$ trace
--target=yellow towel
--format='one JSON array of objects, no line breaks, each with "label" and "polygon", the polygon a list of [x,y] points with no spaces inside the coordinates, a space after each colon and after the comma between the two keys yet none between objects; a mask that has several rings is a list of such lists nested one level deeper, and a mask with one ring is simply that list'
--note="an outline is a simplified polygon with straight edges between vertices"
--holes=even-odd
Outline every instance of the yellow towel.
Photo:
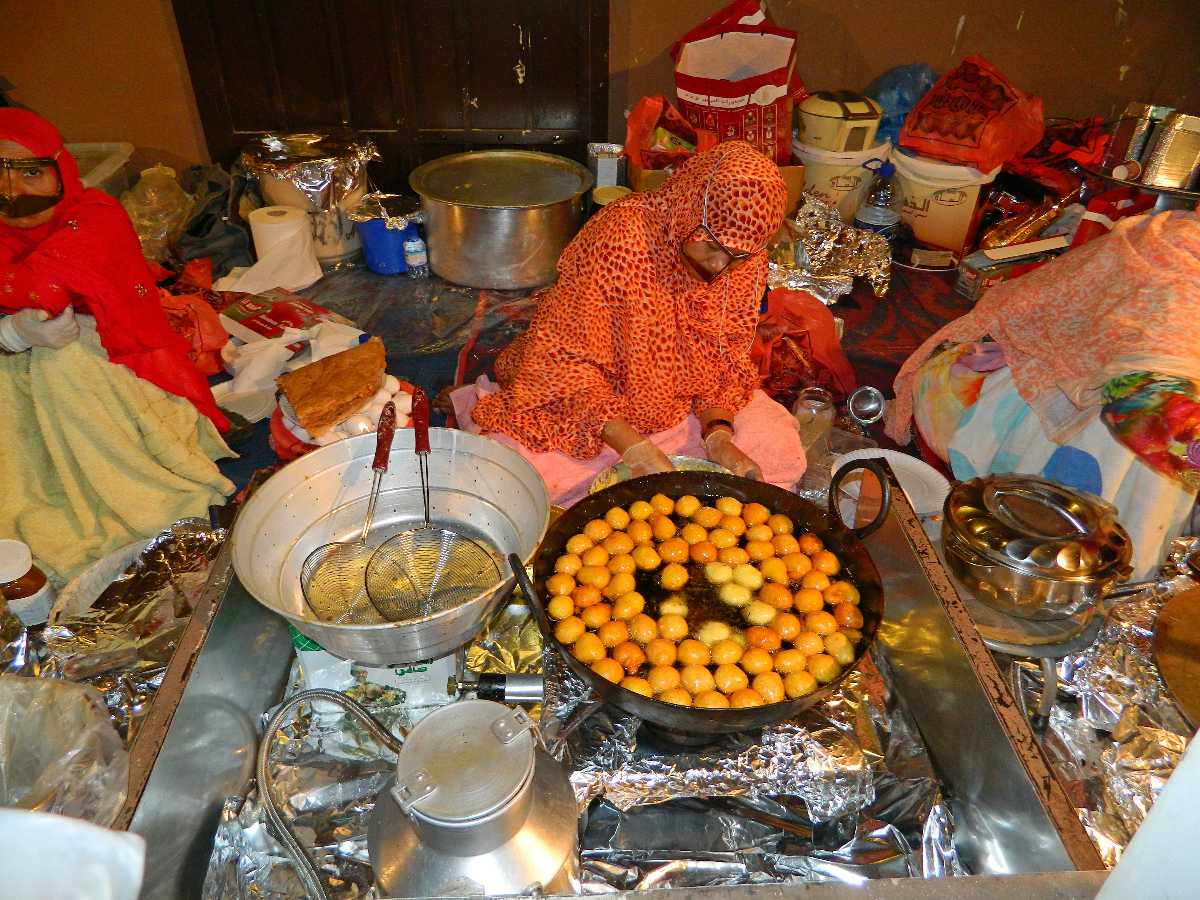
[{"label": "yellow towel", "polygon": [[221,475],[213,460],[234,456],[215,427],[188,402],[136,377],[128,368],[110,363],[89,317],[80,317],[81,338],[60,351],[36,348],[20,354],[0,354],[0,526],[0,538],[20,539],[29,545],[37,562],[57,585],[71,578],[89,563],[138,538],[148,538],[183,517],[207,516],[207,509],[232,492],[235,486]]}]

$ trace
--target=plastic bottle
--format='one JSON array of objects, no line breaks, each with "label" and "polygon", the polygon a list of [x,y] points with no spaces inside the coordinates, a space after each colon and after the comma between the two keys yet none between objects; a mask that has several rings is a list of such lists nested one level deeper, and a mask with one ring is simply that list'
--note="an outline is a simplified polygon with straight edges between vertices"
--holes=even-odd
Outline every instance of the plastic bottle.
[{"label": "plastic bottle", "polygon": [[403,246],[408,277],[418,279],[428,278],[430,274],[428,262],[427,246],[418,233],[405,240]]},{"label": "plastic bottle", "polygon": [[163,164],[142,171],[138,184],[121,196],[121,202],[129,215],[140,240],[144,257],[154,261],[162,261],[169,255],[172,244],[187,222],[195,199],[178,184],[174,170]]},{"label": "plastic bottle", "polygon": [[857,228],[882,234],[888,240],[889,244],[893,244],[898,232],[900,218],[896,208],[898,204],[892,182],[895,168],[891,162],[883,161],[875,170],[875,177],[867,197],[860,206],[855,215],[853,224]]}]

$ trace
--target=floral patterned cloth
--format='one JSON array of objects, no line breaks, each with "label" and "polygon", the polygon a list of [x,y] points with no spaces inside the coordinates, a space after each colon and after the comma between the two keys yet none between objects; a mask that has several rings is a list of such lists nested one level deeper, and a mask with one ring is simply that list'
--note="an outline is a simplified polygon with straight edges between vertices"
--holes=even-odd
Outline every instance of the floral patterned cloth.
[{"label": "floral patterned cloth", "polygon": [[1145,372],[1137,372],[1110,380],[1103,389],[1104,403],[1101,415],[1113,436],[1136,454],[1153,469],[1180,481],[1193,490],[1200,489],[1200,381]]}]

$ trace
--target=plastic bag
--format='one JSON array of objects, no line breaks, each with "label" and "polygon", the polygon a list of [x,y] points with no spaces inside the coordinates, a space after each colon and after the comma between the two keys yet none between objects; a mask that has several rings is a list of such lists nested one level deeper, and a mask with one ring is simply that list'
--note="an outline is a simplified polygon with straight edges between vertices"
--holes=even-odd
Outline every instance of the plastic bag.
[{"label": "plastic bag", "polygon": [[908,114],[937,81],[937,73],[924,62],[894,67],[878,77],[863,92],[879,103],[884,112],[876,134],[876,141],[881,143],[886,139],[894,144],[898,142],[902,126]]},{"label": "plastic bag", "polygon": [[128,213],[140,240],[143,254],[147,259],[158,262],[167,258],[171,250],[171,245],[181,232],[190,214],[194,200],[178,183],[174,170],[163,164],[142,171],[138,184],[121,196],[121,203]]},{"label": "plastic bag", "polygon": [[[33,898],[40,900],[78,900],[83,897],[99,900],[137,900],[142,885],[145,853],[145,839],[139,835],[106,829],[67,817],[23,810],[0,810],[0,832],[5,838],[0,844],[0,863],[5,897],[14,900]],[[70,861],[63,865],[30,864],[44,860]]]},{"label": "plastic bag", "polygon": [[988,172],[1008,161],[1022,156],[1039,143],[1044,133],[1043,106],[1040,98],[1020,91],[982,56],[975,55],[966,58],[944,76],[916,105],[906,119],[900,133],[900,144],[926,156]]},{"label": "plastic bag", "polygon": [[[653,170],[671,169],[685,161],[696,152],[701,152],[716,144],[714,136],[700,134],[673,108],[663,95],[654,95],[640,98],[632,109],[626,123],[625,152],[634,168]],[[653,149],[657,140],[656,135],[660,130],[677,137],[694,146],[695,150],[681,149]]]},{"label": "plastic bag", "polygon": [[13,806],[80,818],[102,825],[111,825],[125,802],[128,774],[129,755],[111,721],[101,695],[91,687],[70,682],[0,674],[0,806]]},{"label": "plastic bag", "polygon": [[857,387],[855,375],[837,337],[833,314],[821,301],[805,291],[773,290],[768,296],[767,313],[760,318],[750,356],[759,371],[763,389],[771,398],[791,409],[799,391],[806,387],[817,386],[828,390],[839,402]]},{"label": "plastic bag", "polygon": [[190,261],[172,285],[160,291],[160,301],[172,329],[189,342],[189,356],[203,375],[212,377],[223,370],[221,351],[229,338],[217,311],[224,303],[222,296],[212,289],[212,265],[209,257]]}]

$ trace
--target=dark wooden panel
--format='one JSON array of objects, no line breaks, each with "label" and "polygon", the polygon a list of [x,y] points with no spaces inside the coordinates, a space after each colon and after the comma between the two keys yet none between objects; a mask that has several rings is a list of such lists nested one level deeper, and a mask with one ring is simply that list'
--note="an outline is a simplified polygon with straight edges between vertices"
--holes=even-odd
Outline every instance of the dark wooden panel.
[{"label": "dark wooden panel", "polygon": [[[427,128],[461,129],[463,125],[463,96],[458,72],[460,55],[455,35],[453,3],[445,1],[431,4],[422,0],[410,0],[404,4],[410,65],[409,71],[415,122]],[[420,22],[420,27],[413,27],[413,22]]]},{"label": "dark wooden panel", "polygon": [[339,15],[329,15],[325,0],[257,0],[266,15],[268,37],[266,43],[272,48],[283,104],[286,128],[294,130],[349,123],[348,109],[344,108],[345,89],[341,74],[340,49],[336,55],[333,46],[337,32]]},{"label": "dark wooden panel", "polygon": [[[283,127],[282,112],[276,102],[274,62],[259,33],[259,20],[253,9],[247,7],[245,0],[212,0],[211,4],[194,4],[198,8],[208,5],[212,9],[208,20],[214,39],[222,80],[227,88],[224,97],[228,105],[231,124],[234,131],[254,131]],[[241,25],[235,28],[227,27],[232,18],[241,21]]]},{"label": "dark wooden panel", "polygon": [[339,0],[345,12],[340,21],[341,57],[344,62],[349,117],[359,129],[394,131],[401,127],[400,98],[397,89],[397,80],[400,74],[392,55],[392,49],[399,38],[394,30],[395,22],[388,8],[394,5],[384,0]]},{"label": "dark wooden panel", "polygon": [[542,129],[578,129],[587,121],[587,108],[580,103],[581,89],[588,77],[587,66],[580,67],[581,55],[586,57],[587,39],[585,23],[586,5],[569,0],[556,0],[547,4],[550,8],[532,22],[527,33],[527,49],[534,127]]}]

